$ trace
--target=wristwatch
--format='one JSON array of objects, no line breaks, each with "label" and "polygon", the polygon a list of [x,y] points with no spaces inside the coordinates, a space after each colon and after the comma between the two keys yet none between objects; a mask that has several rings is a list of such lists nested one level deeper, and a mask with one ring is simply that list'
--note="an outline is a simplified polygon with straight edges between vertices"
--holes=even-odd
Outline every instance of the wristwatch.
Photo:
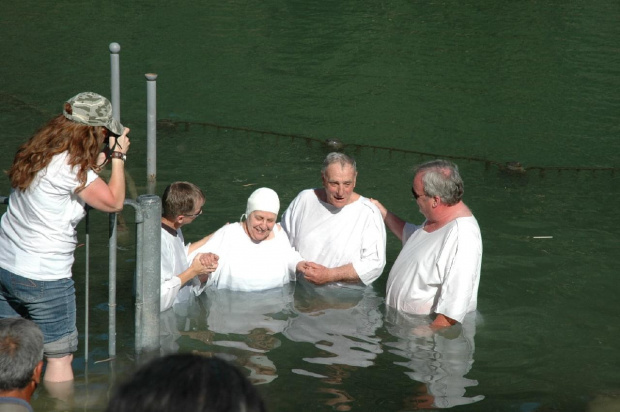
[{"label": "wristwatch", "polygon": [[126,161],[126,154],[117,151],[113,151],[110,155],[110,158],[115,159],[120,159],[124,161]]}]

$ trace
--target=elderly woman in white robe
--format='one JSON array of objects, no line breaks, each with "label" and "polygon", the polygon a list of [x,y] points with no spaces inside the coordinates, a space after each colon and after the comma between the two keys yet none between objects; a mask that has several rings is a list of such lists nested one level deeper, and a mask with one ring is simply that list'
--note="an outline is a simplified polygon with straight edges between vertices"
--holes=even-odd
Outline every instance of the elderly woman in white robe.
[{"label": "elderly woman in white robe", "polygon": [[195,254],[211,252],[219,256],[218,269],[210,275],[206,287],[244,291],[260,291],[282,286],[296,279],[296,272],[302,270],[304,262],[300,254],[291,247],[287,235],[276,221],[280,206],[278,195],[274,190],[267,188],[259,188],[252,193],[248,200],[245,214],[241,218],[240,222],[226,225],[215,232],[209,240],[189,257],[190,261]]}]

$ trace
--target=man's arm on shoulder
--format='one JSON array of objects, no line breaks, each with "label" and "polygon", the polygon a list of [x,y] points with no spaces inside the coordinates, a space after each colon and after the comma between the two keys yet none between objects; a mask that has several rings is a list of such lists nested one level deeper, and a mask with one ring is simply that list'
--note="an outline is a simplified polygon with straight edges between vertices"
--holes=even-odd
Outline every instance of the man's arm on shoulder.
[{"label": "man's arm on shoulder", "polygon": [[385,208],[378,200],[370,198],[370,200],[379,210],[384,221],[386,225],[398,239],[402,241],[403,234],[403,230],[406,223],[405,221]]}]

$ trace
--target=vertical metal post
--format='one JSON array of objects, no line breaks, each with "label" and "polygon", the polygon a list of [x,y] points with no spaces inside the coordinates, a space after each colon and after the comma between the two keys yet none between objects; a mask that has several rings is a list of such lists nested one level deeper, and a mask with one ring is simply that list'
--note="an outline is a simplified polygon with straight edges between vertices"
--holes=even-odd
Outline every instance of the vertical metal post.
[{"label": "vertical metal post", "polygon": [[142,325],[143,301],[143,282],[142,273],[143,269],[144,227],[144,217],[140,204],[132,201],[131,203],[136,209],[136,268],[134,281],[135,283],[135,317],[134,324],[135,328],[134,333],[134,346],[136,353],[141,353],[143,323]]},{"label": "vertical metal post", "polygon": [[118,43],[112,42],[109,46],[111,62],[111,101],[113,109],[113,116],[116,120],[120,121],[120,76],[119,61],[120,57],[119,55],[121,48]]},{"label": "vertical metal post", "polygon": [[85,268],[85,300],[84,304],[85,314],[85,328],[84,332],[85,338],[85,349],[84,354],[85,364],[88,365],[89,353],[89,286],[90,248],[90,228],[89,209],[87,206],[86,210],[85,223],[85,232],[86,230],[85,239],[85,261],[86,259]]},{"label": "vertical metal post", "polygon": [[117,247],[116,214],[112,212],[109,216],[109,296],[108,301],[109,313],[109,334],[108,349],[110,357],[116,357],[116,352],[116,290],[117,288],[116,281]]},{"label": "vertical metal post", "polygon": [[159,349],[160,345],[159,341],[160,329],[159,323],[160,307],[161,267],[161,200],[157,195],[139,195],[138,200],[144,217],[143,231],[142,260],[142,323],[143,329],[141,342],[138,349],[149,351]]},{"label": "vertical metal post", "polygon": [[[109,301],[109,332],[108,349],[110,357],[116,357],[116,277],[117,255],[117,214],[112,212],[109,216]],[[109,44],[111,63],[111,101],[113,108],[113,117],[120,122],[120,77],[119,58],[120,46],[117,42]]]},{"label": "vertical metal post", "polygon": [[154,194],[156,187],[156,84],[157,74],[151,73],[147,73],[145,76],[147,80],[147,193]]}]

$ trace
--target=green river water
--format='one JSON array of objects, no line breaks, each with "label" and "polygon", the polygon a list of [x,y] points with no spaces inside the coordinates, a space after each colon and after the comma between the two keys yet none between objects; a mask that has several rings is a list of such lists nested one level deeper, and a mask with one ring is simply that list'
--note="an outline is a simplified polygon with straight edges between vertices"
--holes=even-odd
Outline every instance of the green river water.
[{"label": "green river water", "polygon": [[[423,338],[408,333],[419,320],[404,319],[386,310],[383,300],[387,275],[401,244],[389,232],[387,269],[371,290],[318,292],[301,286],[268,294],[204,296],[176,314],[168,314],[167,351],[193,351],[225,357],[242,368],[258,386],[271,411],[407,411],[425,407],[432,395],[435,409],[452,406],[464,411],[505,411],[524,412],[620,410],[618,287],[620,239],[620,218],[613,203],[620,183],[620,4],[613,1],[317,1],[116,1],[89,2],[24,0],[4,3],[0,9],[0,166],[6,171],[18,146],[61,108],[62,101],[84,90],[110,95],[109,43],[121,44],[121,121],[133,130],[127,169],[131,179],[128,198],[146,193],[146,73],[157,73],[158,121],[157,194],[173,180],[191,180],[208,194],[203,215],[184,230],[186,239],[195,240],[242,215],[247,197],[256,187],[267,186],[278,191],[284,209],[301,189],[320,186],[320,165],[328,149],[324,139],[339,139],[358,163],[358,193],[378,199],[399,215],[419,224],[423,220],[409,194],[414,164],[439,156],[458,163],[465,181],[465,200],[481,224],[484,250],[477,319],[449,333]],[[74,275],[78,292],[80,347],[75,359],[75,394],[62,402],[40,387],[33,400],[35,410],[103,411],[112,385],[134,368],[132,282],[135,263],[134,216],[127,208],[119,238],[118,359],[108,362],[107,215],[91,213],[91,269],[89,357],[84,357],[84,248],[77,248]],[[10,188],[7,178],[0,180],[0,195],[8,195]],[[506,167],[507,162],[521,162],[519,172]]]}]

